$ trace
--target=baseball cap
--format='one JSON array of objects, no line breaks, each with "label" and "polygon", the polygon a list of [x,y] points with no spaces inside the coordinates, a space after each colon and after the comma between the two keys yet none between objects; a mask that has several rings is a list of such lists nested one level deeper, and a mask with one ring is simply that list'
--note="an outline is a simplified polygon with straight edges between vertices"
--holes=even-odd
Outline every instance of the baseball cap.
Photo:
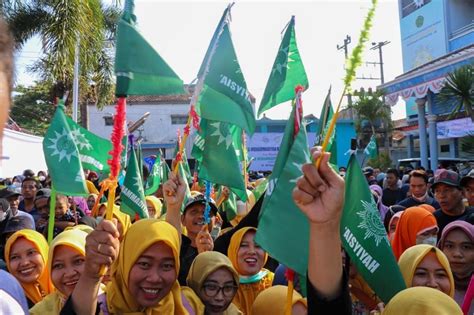
[{"label": "baseball cap", "polygon": [[0,190],[0,198],[4,198],[6,199],[15,196],[20,196],[21,194],[10,188],[5,188]]},{"label": "baseball cap", "polygon": [[439,184],[444,184],[455,187],[460,188],[460,175],[457,173],[453,171],[449,170],[441,170],[435,177],[434,182],[432,186],[432,189],[436,189],[434,188]]},{"label": "baseball cap", "polygon": [[[204,194],[200,193],[196,193],[196,194],[189,198],[188,199],[185,205],[184,212],[183,212],[184,214],[189,206],[196,204],[200,204],[204,205],[206,204],[206,200]],[[218,209],[216,205],[214,200],[211,197],[210,200],[210,208],[214,215],[216,215],[218,211]]]},{"label": "baseball cap", "polygon": [[367,176],[368,174],[369,176],[373,175],[374,171],[372,167],[364,167],[363,170],[363,174]]},{"label": "baseball cap", "polygon": [[49,198],[51,195],[51,190],[47,188],[43,188],[39,190],[38,190],[36,194],[35,199],[36,200],[43,198]]},{"label": "baseball cap", "polygon": [[469,181],[469,180],[474,179],[474,169],[472,169],[468,174],[461,179],[460,184],[463,187],[467,185]]}]

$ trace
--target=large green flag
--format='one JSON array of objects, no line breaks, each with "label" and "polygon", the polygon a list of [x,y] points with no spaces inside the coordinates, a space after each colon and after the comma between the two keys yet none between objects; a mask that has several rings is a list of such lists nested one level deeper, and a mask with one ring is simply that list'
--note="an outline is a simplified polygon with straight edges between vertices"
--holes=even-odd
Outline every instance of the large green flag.
[{"label": "large green flag", "polygon": [[355,155],[351,155],[348,168],[345,178],[345,200],[343,213],[341,223],[341,238],[344,248],[357,268],[358,271],[368,284],[382,300],[383,302],[388,303],[391,298],[400,291],[405,289],[405,284],[394,256],[376,204],[370,191],[367,182],[357,161]]},{"label": "large green flag", "polygon": [[241,128],[234,128],[226,122],[201,119],[200,130],[196,136],[192,153],[199,162],[199,170],[198,175],[200,179],[208,180],[212,183],[227,186],[238,196],[245,202],[247,199],[246,188],[242,174],[240,161],[235,149],[233,132],[241,134]]},{"label": "large green flag", "polygon": [[107,176],[110,171],[110,167],[107,162],[110,157],[109,153],[112,149],[112,143],[107,139],[102,138],[89,131],[73,121],[70,117],[66,116],[66,120],[68,124],[75,142],[77,146],[83,169],[93,170],[91,171],[101,172],[103,176]]},{"label": "large green flag", "polygon": [[302,124],[296,136],[294,136],[295,126],[295,105],[287,124],[275,165],[270,179],[261,212],[255,241],[264,248],[270,255],[286,266],[301,274],[306,274],[308,261],[309,227],[306,216],[302,213],[293,201],[292,192],[296,184],[296,180],[302,175],[301,169],[303,164],[311,162],[305,127]]},{"label": "large green flag", "polygon": [[75,138],[72,133],[64,113],[64,107],[61,103],[57,108],[53,117],[50,127],[49,127],[43,140],[43,150],[49,173],[52,179],[52,182],[57,192],[65,195],[82,196],[88,195],[88,191],[86,186],[84,173],[80,159],[79,151],[75,142]]},{"label": "large green flag", "polygon": [[268,80],[258,111],[259,116],[265,111],[281,103],[291,100],[295,98],[295,89],[299,84],[305,90],[309,87],[307,76],[297,46],[295,32],[295,19],[293,15],[290,21],[281,43]]},{"label": "large green flag", "polygon": [[197,103],[196,110],[201,117],[210,120],[224,122],[238,126],[246,131],[251,135],[254,131],[256,122],[253,108],[245,80],[238,62],[231,38],[228,22],[216,31],[221,31],[213,45],[213,53],[203,61],[208,64],[208,71],[204,73],[205,78],[203,84]]},{"label": "large green flag", "polygon": [[118,23],[116,39],[115,73],[117,77],[116,88],[116,95],[120,96],[129,95],[155,95],[178,94],[185,94],[182,81],[140,33],[136,27],[136,17],[134,14],[134,0],[126,0],[125,3],[124,13]]},{"label": "large green flag", "polygon": [[369,158],[373,158],[377,157],[378,153],[377,154],[378,149],[377,148],[377,144],[375,135],[372,135],[369,142],[364,150],[364,152]]},{"label": "large green flag", "polygon": [[[316,135],[316,145],[322,145],[322,144],[327,133],[328,132],[331,121],[334,114],[330,97],[331,93],[331,88],[330,88],[326,97],[324,103],[321,113],[318,128]],[[337,156],[336,127],[334,129],[327,146],[326,151],[331,153],[330,159],[330,163],[337,167]]]},{"label": "large green flag", "polygon": [[122,212],[126,213],[133,219],[137,213],[140,218],[148,218],[148,212],[146,203],[141,175],[138,168],[138,164],[135,153],[133,147],[130,151],[130,155],[127,168],[123,186],[121,192],[121,204],[120,208]]}]

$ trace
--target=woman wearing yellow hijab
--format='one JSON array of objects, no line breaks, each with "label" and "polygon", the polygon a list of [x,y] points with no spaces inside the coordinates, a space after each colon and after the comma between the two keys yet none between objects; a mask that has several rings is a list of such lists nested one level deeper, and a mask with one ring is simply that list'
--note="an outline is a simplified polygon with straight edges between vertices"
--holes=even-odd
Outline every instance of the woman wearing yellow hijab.
[{"label": "woman wearing yellow hijab", "polygon": [[20,283],[26,295],[28,304],[30,308],[42,300],[45,296],[54,291],[54,287],[51,281],[47,265],[48,261],[48,245],[43,235],[33,230],[25,229],[16,232],[9,238],[5,246],[5,257],[8,270]]},{"label": "woman wearing yellow hijab", "polygon": [[208,251],[200,254],[195,258],[190,268],[187,278],[187,284],[201,299],[205,306],[205,315],[237,315],[242,314],[236,306],[232,304],[232,300],[237,292],[239,280],[239,277],[228,257],[218,252]]},{"label": "woman wearing yellow hijab", "polygon": [[149,216],[151,218],[160,218],[161,216],[162,203],[158,197],[152,195],[150,196],[146,196],[145,198]]},{"label": "woman wearing yellow hijab", "polygon": [[[71,302],[66,305],[73,308],[77,314],[95,313],[98,300],[102,312],[109,314],[175,314],[179,315],[198,314],[203,314],[204,306],[191,289],[180,286],[177,280],[179,268],[179,236],[176,229],[169,223],[155,219],[142,219],[132,225],[124,237],[120,245],[120,250],[117,257],[118,244],[116,242],[119,233],[111,221],[102,221],[96,229],[87,237],[86,269],[74,291]],[[98,267],[110,259],[114,261],[111,267],[111,280],[107,285],[104,293],[97,298],[97,293],[100,280]],[[63,308],[63,312],[69,311]]]},{"label": "woman wearing yellow hijab", "polygon": [[434,288],[448,295],[453,299],[455,289],[454,280],[448,260],[444,253],[434,246],[423,244],[422,244],[409,247],[400,257],[398,263],[403,277],[408,288],[409,287],[422,286]]},{"label": "woman wearing yellow hijab", "polygon": [[87,233],[79,229],[71,229],[61,233],[53,240],[49,249],[48,258],[48,269],[53,283],[56,289],[56,291],[46,296],[43,300],[38,303],[30,310],[30,314],[35,315],[49,314],[58,315],[67,299],[73,291],[84,269],[85,255],[85,246]]},{"label": "woman wearing yellow hijab", "polygon": [[460,308],[453,299],[437,290],[426,287],[413,287],[401,291],[392,298],[382,313],[382,315],[401,315],[399,314],[408,315],[461,315],[463,314]]},{"label": "woman wearing yellow hijab", "polygon": [[263,268],[269,255],[259,246],[255,243],[254,238],[256,233],[256,229],[252,227],[245,227],[235,232],[232,236],[228,250],[228,256],[233,265],[240,277],[239,283],[239,288],[233,302],[244,314],[251,314],[252,304],[259,293],[272,285],[274,274]]},{"label": "woman wearing yellow hijab", "polygon": [[[255,300],[252,307],[252,315],[285,315],[285,310],[287,298],[288,287],[281,285],[277,285],[264,290],[260,293]],[[306,299],[301,296],[297,291],[293,291],[292,300],[292,310],[291,314],[296,315],[307,315],[307,303]]]}]

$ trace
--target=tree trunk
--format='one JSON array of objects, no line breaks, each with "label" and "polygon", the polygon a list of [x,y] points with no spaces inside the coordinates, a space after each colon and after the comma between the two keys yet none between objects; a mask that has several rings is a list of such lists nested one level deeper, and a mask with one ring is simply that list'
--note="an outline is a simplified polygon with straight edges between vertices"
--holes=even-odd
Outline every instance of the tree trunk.
[{"label": "tree trunk", "polygon": [[78,105],[80,106],[81,124],[82,127],[88,130],[88,100],[84,100]]}]

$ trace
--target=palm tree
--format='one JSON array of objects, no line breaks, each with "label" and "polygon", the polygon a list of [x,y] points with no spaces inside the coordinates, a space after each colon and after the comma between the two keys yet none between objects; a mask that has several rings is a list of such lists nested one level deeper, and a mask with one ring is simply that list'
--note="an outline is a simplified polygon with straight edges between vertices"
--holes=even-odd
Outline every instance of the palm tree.
[{"label": "palm tree", "polygon": [[365,121],[370,128],[372,134],[376,135],[377,129],[383,125],[388,130],[391,126],[391,113],[389,108],[384,103],[381,98],[383,94],[381,91],[371,92],[365,92],[363,90],[355,94],[358,98],[358,100],[348,107],[351,108],[355,111],[357,119],[356,120],[356,129],[359,134],[365,134],[363,124]]},{"label": "palm tree", "polygon": [[0,8],[0,13],[6,17],[16,41],[16,48],[20,49],[27,40],[36,35],[40,37],[42,44],[42,57],[30,67],[30,70],[40,75],[43,80],[52,83],[55,91],[54,95],[61,97],[65,90],[71,90],[72,84],[76,44],[79,45],[80,75],[80,85],[81,89],[80,102],[81,107],[86,107],[86,111],[82,110],[82,123],[87,127],[87,104],[90,100],[90,96],[94,95],[94,103],[99,106],[109,103],[113,94],[113,68],[112,53],[116,23],[119,17],[119,12],[116,7],[105,7],[100,0],[29,0],[25,1],[13,0],[7,0]]},{"label": "palm tree", "polygon": [[473,108],[474,104],[474,65],[467,65],[462,67],[461,67],[448,74],[445,85],[438,95],[440,100],[449,103],[454,101],[454,109],[448,119],[450,119],[464,108],[464,110],[474,123],[474,112]]}]

